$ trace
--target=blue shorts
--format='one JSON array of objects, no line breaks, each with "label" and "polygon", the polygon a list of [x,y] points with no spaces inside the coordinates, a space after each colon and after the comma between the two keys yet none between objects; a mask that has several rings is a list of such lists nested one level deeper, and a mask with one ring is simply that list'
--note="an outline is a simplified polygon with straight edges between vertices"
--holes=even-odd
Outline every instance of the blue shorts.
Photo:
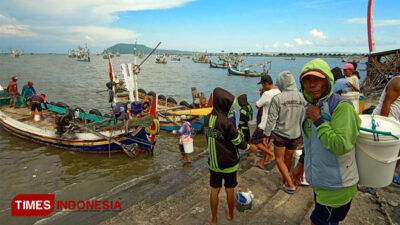
[{"label": "blue shorts", "polygon": [[315,207],[310,217],[311,221],[316,225],[338,225],[340,221],[344,220],[351,206],[351,201],[348,203],[339,207],[335,208],[327,206],[322,205],[316,202],[316,197],[314,192],[314,197]]}]

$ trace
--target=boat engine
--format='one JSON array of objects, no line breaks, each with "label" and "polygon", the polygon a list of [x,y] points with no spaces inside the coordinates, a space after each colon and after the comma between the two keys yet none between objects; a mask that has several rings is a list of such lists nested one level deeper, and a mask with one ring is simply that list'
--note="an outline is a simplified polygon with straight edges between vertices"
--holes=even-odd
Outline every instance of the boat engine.
[{"label": "boat engine", "polygon": [[72,121],[74,116],[71,110],[69,109],[67,109],[65,114],[59,115],[56,116],[56,122],[55,120],[56,128],[56,134],[60,136],[70,129],[72,126],[70,122]]}]

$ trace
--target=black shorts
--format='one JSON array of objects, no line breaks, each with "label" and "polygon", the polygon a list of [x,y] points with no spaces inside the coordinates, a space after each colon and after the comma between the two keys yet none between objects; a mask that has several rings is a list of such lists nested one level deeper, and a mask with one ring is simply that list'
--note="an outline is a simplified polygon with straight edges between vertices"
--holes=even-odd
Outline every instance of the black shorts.
[{"label": "black shorts", "polygon": [[213,188],[221,188],[222,186],[222,180],[224,180],[224,187],[227,188],[235,188],[237,185],[237,173],[236,171],[232,173],[223,173],[217,172],[210,170],[210,186]]},{"label": "black shorts", "polygon": [[264,130],[261,129],[257,127],[252,136],[250,140],[250,143],[253,144],[258,144],[263,143],[264,134]]},{"label": "black shorts", "polygon": [[38,103],[32,102],[31,107],[31,111],[35,111],[36,108],[38,112],[41,112],[42,110],[41,103]]},{"label": "black shorts", "polygon": [[184,153],[184,148],[183,144],[179,144],[179,148],[182,156],[186,155],[185,151]]},{"label": "black shorts", "polygon": [[322,205],[316,202],[316,197],[314,193],[314,195],[315,207],[310,217],[311,221],[316,225],[334,225],[339,224],[340,221],[344,220],[351,206],[351,201],[348,203],[337,208],[330,207]]},{"label": "black shorts", "polygon": [[281,147],[285,147],[287,151],[288,150],[295,150],[297,149],[299,145],[303,143],[303,141],[302,137],[301,137],[294,139],[289,139],[278,135],[274,133],[271,134],[273,135],[271,135],[274,140],[273,142],[274,146]]}]

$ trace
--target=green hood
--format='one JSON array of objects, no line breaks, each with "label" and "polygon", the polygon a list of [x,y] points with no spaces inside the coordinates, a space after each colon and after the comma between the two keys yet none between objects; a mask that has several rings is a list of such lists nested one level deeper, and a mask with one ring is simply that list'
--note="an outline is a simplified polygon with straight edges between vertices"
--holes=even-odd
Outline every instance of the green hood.
[{"label": "green hood", "polygon": [[328,87],[326,91],[320,99],[316,102],[307,94],[303,87],[303,80],[301,79],[300,81],[302,89],[302,92],[305,98],[308,102],[312,104],[316,104],[317,102],[328,98],[332,93],[334,81],[334,77],[332,73],[329,65],[323,60],[319,58],[313,60],[306,63],[302,69],[300,77],[304,74],[309,71],[317,71],[325,75],[328,84],[327,87]]}]

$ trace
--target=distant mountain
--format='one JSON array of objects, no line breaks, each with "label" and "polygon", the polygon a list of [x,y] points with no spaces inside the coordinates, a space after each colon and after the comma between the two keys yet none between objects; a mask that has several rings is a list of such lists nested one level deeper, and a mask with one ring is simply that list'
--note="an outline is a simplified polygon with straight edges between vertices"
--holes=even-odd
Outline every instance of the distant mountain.
[{"label": "distant mountain", "polygon": [[[133,54],[135,44],[131,44],[121,43],[108,48],[113,52],[117,52],[117,51],[121,54]],[[189,51],[169,50],[157,49],[155,52],[155,54],[162,54],[167,53],[171,55],[182,54],[191,54],[193,53]],[[150,48],[144,45],[140,44],[136,44],[136,48],[137,52],[142,52],[146,55],[150,53],[151,52],[153,48]]]}]

